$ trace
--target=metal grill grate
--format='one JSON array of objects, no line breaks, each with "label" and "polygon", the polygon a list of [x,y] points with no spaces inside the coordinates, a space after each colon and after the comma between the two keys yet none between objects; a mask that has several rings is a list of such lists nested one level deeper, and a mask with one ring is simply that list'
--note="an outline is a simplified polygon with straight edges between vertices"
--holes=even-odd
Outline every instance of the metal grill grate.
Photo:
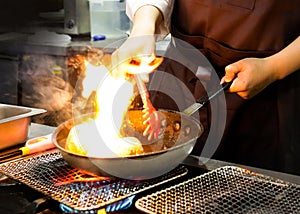
[{"label": "metal grill grate", "polygon": [[141,198],[136,201],[135,206],[140,210],[147,213],[181,213],[185,214],[190,213],[275,213],[300,213],[300,186],[252,172],[241,168],[240,167],[222,167],[179,184]]},{"label": "metal grill grate", "polygon": [[[68,206],[77,210],[93,210],[107,205],[113,203],[162,184],[180,177],[186,175],[188,171],[185,167],[180,166],[165,175],[153,179],[141,181],[133,181],[122,179],[105,178],[88,173],[84,171],[73,168],[64,161],[60,153],[57,150],[33,156],[32,157],[5,163],[0,165],[0,171],[7,176],[19,181]],[[82,179],[86,179],[83,183]]]}]

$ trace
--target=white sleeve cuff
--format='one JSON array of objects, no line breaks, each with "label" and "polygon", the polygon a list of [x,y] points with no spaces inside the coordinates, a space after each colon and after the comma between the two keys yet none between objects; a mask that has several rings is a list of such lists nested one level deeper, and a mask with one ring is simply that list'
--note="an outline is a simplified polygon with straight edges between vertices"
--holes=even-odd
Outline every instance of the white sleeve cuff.
[{"label": "white sleeve cuff", "polygon": [[142,6],[147,5],[152,5],[158,8],[161,12],[163,16],[163,21],[157,30],[157,33],[162,35],[165,36],[169,34],[170,30],[171,15],[173,7],[173,0],[126,0],[126,13],[130,20],[133,20],[134,15],[137,10]]}]

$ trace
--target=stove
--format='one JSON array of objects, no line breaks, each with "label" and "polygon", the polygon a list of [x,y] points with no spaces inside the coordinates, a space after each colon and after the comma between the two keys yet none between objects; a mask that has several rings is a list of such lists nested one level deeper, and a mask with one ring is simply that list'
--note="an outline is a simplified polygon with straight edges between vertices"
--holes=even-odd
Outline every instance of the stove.
[{"label": "stove", "polygon": [[[97,176],[70,166],[64,161],[60,153],[56,149],[51,151],[46,152],[10,162],[7,162],[0,165],[0,171],[11,179],[2,180],[0,188],[4,194],[1,196],[6,200],[1,200],[0,211],[4,210],[8,210],[8,213],[16,213],[23,209],[28,213],[98,213],[101,211],[104,213],[141,213],[134,205],[135,201],[141,197],[163,188],[174,185],[190,177],[195,174],[204,173],[204,170],[192,170],[188,166],[180,165],[175,169],[164,175],[157,178],[147,180],[137,181]],[[5,194],[12,197],[5,198]]]},{"label": "stove", "polygon": [[172,213],[180,213],[184,214],[191,213],[245,213],[300,213],[300,186],[289,183],[250,171],[239,167],[229,166],[225,166],[188,180],[181,183],[145,196],[138,199],[135,205],[138,209],[150,214],[159,213],[171,214]]},{"label": "stove", "polygon": [[53,150],[0,164],[0,172],[9,177],[9,179],[3,179],[0,183],[0,213],[36,213],[40,214],[55,213],[137,213],[183,213],[262,213],[300,213],[300,185],[290,183],[235,166],[223,166],[210,171],[204,169],[183,164],[164,175],[153,179],[136,181],[98,176],[72,167],[64,161],[58,150]]}]

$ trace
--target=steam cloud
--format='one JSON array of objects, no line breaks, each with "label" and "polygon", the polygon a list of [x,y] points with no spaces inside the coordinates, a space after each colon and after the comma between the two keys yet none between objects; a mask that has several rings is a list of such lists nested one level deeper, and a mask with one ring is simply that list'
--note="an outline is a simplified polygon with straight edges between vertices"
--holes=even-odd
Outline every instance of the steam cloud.
[{"label": "steam cloud", "polygon": [[79,78],[85,70],[85,61],[86,57],[84,55],[76,54],[73,56],[57,56],[32,54],[30,55],[24,55],[19,72],[19,103],[20,105],[46,109],[47,113],[33,117],[33,121],[42,124],[56,126],[71,118],[78,107],[78,111],[88,108],[92,112],[93,96],[86,99],[81,96],[81,89],[80,85],[82,80]]}]

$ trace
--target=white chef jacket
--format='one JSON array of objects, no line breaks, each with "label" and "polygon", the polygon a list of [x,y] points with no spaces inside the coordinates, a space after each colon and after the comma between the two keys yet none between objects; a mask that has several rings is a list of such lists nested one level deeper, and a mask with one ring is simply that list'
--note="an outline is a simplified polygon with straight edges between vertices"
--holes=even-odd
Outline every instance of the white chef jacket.
[{"label": "white chef jacket", "polygon": [[135,13],[141,6],[148,5],[152,5],[158,8],[161,12],[163,16],[163,21],[160,25],[157,30],[157,33],[165,36],[169,34],[170,30],[170,27],[171,15],[174,3],[174,0],[126,0],[126,13],[128,17],[132,20]]}]

